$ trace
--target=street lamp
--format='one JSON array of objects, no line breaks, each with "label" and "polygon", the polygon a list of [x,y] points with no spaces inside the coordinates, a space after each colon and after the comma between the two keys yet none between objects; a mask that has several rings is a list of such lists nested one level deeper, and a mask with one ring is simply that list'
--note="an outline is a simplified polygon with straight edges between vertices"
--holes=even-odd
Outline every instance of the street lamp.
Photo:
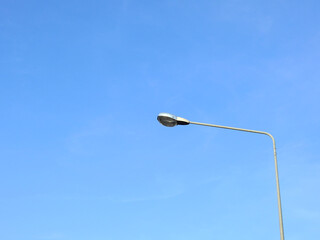
[{"label": "street lamp", "polygon": [[241,131],[254,133],[267,135],[268,136],[272,139],[273,145],[274,157],[275,165],[276,183],[277,189],[278,211],[279,215],[280,233],[280,240],[284,240],[283,222],[282,215],[281,200],[280,193],[279,178],[278,173],[277,158],[275,141],[273,136],[269,133],[261,131],[252,130],[239,128],[223,126],[219,125],[210,124],[195,122],[190,121],[186,119],[167,113],[160,113],[157,118],[158,121],[163,125],[169,127],[173,127],[177,125],[187,125],[192,124],[205,126],[212,127],[227,129]]}]

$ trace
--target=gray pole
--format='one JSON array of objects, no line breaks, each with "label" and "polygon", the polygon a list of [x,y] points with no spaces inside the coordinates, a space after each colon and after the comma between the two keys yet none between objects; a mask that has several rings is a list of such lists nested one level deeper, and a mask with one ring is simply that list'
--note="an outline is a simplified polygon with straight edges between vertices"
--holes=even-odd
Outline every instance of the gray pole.
[{"label": "gray pole", "polygon": [[190,124],[194,124],[199,125],[213,127],[227,129],[241,131],[255,133],[267,135],[272,139],[273,144],[274,158],[275,166],[276,182],[277,190],[278,210],[279,215],[280,235],[280,239],[283,240],[284,240],[283,220],[282,215],[281,199],[280,192],[279,177],[278,172],[277,155],[276,150],[276,146],[274,138],[271,134],[266,132],[253,130],[238,128],[224,126],[211,124],[202,123],[194,122],[189,121]]}]

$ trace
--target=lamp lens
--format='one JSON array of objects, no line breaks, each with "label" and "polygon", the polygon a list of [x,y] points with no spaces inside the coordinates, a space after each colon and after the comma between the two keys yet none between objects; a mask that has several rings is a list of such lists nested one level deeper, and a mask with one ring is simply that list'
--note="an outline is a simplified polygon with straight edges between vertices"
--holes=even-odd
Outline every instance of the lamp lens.
[{"label": "lamp lens", "polygon": [[157,118],[158,121],[163,125],[169,127],[173,127],[177,125],[177,123],[176,116],[172,115],[173,114],[164,113],[160,113]]}]

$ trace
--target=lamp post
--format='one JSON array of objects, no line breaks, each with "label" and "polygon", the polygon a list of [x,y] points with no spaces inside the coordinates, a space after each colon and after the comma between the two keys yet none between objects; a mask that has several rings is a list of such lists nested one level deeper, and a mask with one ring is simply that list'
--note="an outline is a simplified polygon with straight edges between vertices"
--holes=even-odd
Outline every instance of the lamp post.
[{"label": "lamp post", "polygon": [[177,125],[187,125],[192,124],[205,126],[212,127],[227,129],[241,131],[253,133],[261,134],[269,136],[272,140],[273,144],[274,159],[275,165],[276,183],[277,189],[278,211],[279,216],[280,234],[280,240],[284,240],[284,235],[283,224],[282,213],[281,202],[280,191],[279,180],[278,171],[277,160],[276,147],[274,138],[271,134],[266,132],[253,130],[238,128],[225,126],[210,124],[195,122],[190,121],[186,119],[167,113],[160,113],[157,118],[158,121],[163,125],[167,127],[173,127]]}]

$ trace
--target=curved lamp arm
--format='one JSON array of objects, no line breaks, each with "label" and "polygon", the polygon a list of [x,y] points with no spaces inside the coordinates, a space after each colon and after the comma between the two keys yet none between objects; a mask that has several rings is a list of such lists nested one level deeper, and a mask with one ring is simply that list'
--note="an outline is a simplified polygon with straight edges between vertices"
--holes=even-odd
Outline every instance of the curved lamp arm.
[{"label": "curved lamp arm", "polygon": [[279,178],[278,173],[278,168],[277,159],[276,146],[274,138],[270,133],[261,131],[252,130],[239,128],[223,126],[219,125],[209,124],[196,122],[188,121],[188,124],[192,124],[206,126],[220,128],[226,129],[233,130],[248,132],[254,133],[267,135],[268,136],[272,139],[273,145],[274,157],[275,165],[276,181],[277,189],[278,209],[279,216],[280,232],[280,239],[283,240],[284,240],[283,220],[282,215],[281,199],[280,194]]}]

